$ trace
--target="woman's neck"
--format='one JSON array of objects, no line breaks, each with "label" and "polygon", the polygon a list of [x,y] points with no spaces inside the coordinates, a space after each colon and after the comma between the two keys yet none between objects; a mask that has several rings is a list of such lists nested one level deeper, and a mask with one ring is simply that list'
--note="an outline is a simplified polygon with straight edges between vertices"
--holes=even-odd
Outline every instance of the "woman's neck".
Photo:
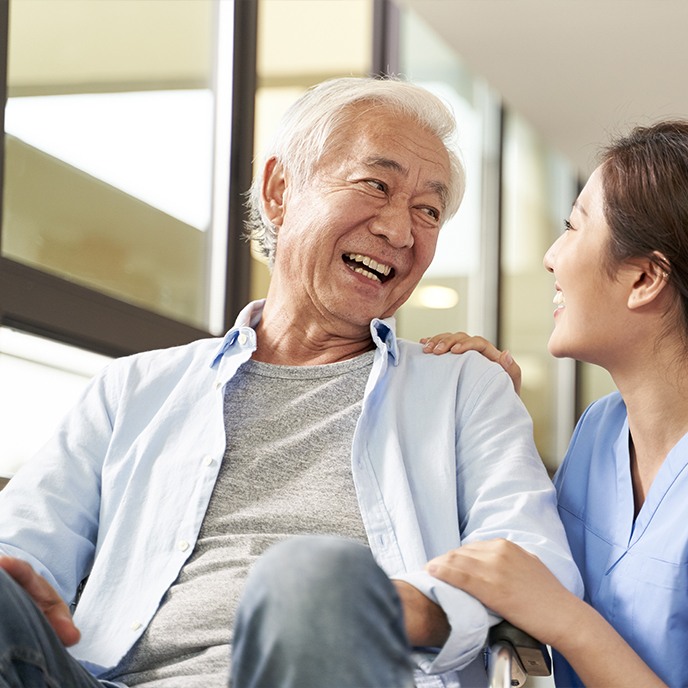
[{"label": "woman's neck", "polygon": [[637,515],[655,478],[668,453],[688,431],[688,381],[683,356],[677,356],[675,349],[670,351],[657,349],[653,358],[647,357],[634,369],[626,364],[624,372],[613,372],[612,376],[624,400],[627,409],[630,438],[631,471]]}]

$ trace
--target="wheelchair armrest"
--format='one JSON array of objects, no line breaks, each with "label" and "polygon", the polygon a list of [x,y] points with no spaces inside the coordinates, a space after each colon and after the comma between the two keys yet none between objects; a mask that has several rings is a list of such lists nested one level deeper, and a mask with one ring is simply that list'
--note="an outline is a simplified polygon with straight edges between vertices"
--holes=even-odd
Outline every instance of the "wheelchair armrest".
[{"label": "wheelchair armrest", "polygon": [[489,645],[493,646],[497,643],[504,643],[511,647],[525,674],[533,676],[549,676],[551,672],[551,658],[545,645],[523,631],[506,621],[503,621],[489,629]]}]

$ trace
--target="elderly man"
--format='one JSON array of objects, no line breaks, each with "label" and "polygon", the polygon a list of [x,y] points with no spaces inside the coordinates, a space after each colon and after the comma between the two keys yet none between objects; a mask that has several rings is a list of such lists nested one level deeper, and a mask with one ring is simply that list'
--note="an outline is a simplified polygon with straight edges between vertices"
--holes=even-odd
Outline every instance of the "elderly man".
[{"label": "elderly man", "polygon": [[[474,598],[430,576],[423,569],[429,559],[471,540],[507,537],[539,556],[566,585],[578,592],[579,582],[556,511],[553,489],[534,448],[530,421],[505,372],[476,353],[453,357],[424,357],[421,347],[395,338],[393,314],[407,299],[432,260],[440,227],[457,210],[463,191],[463,169],[451,145],[455,122],[443,104],[424,89],[399,81],[350,78],[326,82],[308,92],[288,112],[251,192],[251,225],[273,268],[267,299],[248,305],[226,337],[115,361],[95,380],[42,454],[13,479],[0,499],[0,565],[9,575],[0,575],[0,675],[11,685],[203,687],[234,686],[325,688],[483,685],[486,679],[481,651],[492,616]],[[75,605],[73,620],[65,603]]]}]

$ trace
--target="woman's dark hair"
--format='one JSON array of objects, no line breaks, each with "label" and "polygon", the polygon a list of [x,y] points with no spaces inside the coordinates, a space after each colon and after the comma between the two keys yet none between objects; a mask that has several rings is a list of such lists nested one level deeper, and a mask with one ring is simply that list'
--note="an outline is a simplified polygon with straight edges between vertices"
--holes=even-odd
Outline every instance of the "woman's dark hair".
[{"label": "woman's dark hair", "polygon": [[649,258],[665,272],[678,294],[677,312],[680,316],[684,338],[688,337],[688,120],[661,121],[651,126],[635,128],[627,135],[611,143],[602,153],[602,180],[605,199],[605,217],[610,228],[610,241],[608,247],[608,267],[611,273],[625,259],[641,257]]}]

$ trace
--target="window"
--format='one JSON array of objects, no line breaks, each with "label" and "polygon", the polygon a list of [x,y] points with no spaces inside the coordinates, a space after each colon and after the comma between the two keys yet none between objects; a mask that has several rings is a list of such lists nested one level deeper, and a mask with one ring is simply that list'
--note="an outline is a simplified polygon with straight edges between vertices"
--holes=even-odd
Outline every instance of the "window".
[{"label": "window", "polygon": [[[255,155],[258,163],[268,139],[276,129],[283,113],[307,88],[329,78],[345,76],[364,76],[372,72],[373,24],[373,0],[318,0],[259,0],[256,110]],[[270,278],[264,259],[253,251],[251,265],[251,298],[260,298],[266,295]]]},{"label": "window", "polygon": [[552,319],[554,288],[554,279],[543,267],[543,256],[562,228],[576,194],[576,178],[567,162],[548,147],[526,122],[515,113],[509,112],[505,118],[503,164],[503,193],[501,271],[501,342],[510,349],[522,368],[523,378],[522,398],[533,418],[536,443],[544,461],[553,471],[563,457],[574,426],[575,366],[573,360],[556,360],[548,353],[547,344],[553,325]]},{"label": "window", "polygon": [[[6,92],[0,294],[0,317],[5,323],[114,354],[179,343],[212,333],[220,335],[246,295],[249,272],[238,267],[237,253],[246,261],[247,249],[239,238],[243,209],[241,194],[250,177],[250,154],[240,136],[252,138],[255,14],[251,3],[211,0],[101,0],[87,4],[78,0],[16,0],[2,4],[8,41]],[[243,129],[232,139],[232,122],[241,120]],[[250,97],[236,98],[238,88],[243,88]],[[234,35],[250,36],[235,46]]]},{"label": "window", "polygon": [[23,462],[31,456],[47,441],[58,422],[69,410],[90,378],[108,362],[107,357],[6,328],[0,327],[0,435],[0,484],[11,477]]},{"label": "window", "polygon": [[399,72],[442,98],[452,109],[457,119],[458,143],[466,169],[467,185],[463,202],[457,214],[441,230],[434,260],[410,299],[398,312],[399,334],[413,340],[444,331],[462,330],[496,339],[497,273],[492,267],[497,260],[499,189],[499,102],[484,81],[469,72],[457,54],[438,37],[413,11],[402,11],[400,19]]}]

